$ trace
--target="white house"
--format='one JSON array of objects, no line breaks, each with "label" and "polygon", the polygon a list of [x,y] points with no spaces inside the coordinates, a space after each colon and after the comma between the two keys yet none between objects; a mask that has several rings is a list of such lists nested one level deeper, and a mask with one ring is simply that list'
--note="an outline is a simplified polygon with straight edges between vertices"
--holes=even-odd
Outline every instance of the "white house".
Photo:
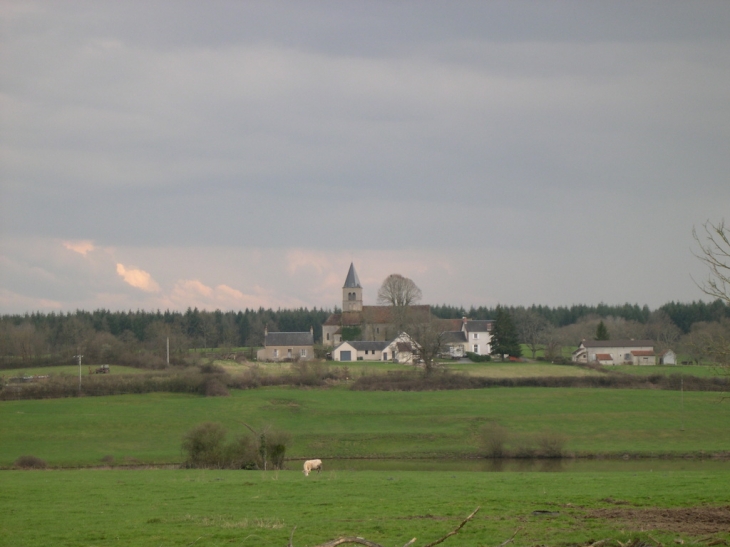
[{"label": "white house", "polygon": [[676,355],[674,351],[669,348],[660,354],[659,359],[659,364],[666,365],[676,365],[677,363],[676,359]]},{"label": "white house", "polygon": [[334,361],[346,362],[351,361],[393,361],[404,364],[412,364],[417,353],[416,349],[417,345],[405,332],[400,335],[390,342],[376,341],[345,341],[338,344],[332,352],[332,357]]},{"label": "white house", "polygon": [[451,357],[461,357],[465,356],[467,352],[472,352],[478,355],[489,355],[491,351],[492,332],[494,320],[471,320],[463,317],[461,321],[461,329],[457,331],[448,331],[443,333],[442,340],[444,349],[444,353],[448,352]]},{"label": "white house", "polygon": [[637,365],[656,365],[656,359],[654,351],[654,342],[650,340],[583,340],[572,355],[572,361],[579,363],[598,363],[606,365],[618,365],[622,364]]}]

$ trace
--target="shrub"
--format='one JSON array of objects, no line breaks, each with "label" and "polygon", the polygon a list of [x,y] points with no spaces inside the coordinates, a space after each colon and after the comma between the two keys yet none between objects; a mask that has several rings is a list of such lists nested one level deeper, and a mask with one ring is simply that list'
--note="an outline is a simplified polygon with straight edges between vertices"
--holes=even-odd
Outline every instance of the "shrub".
[{"label": "shrub", "polygon": [[492,360],[490,355],[481,355],[471,352],[466,352],[466,356],[473,362],[489,362]]},{"label": "shrub", "polygon": [[226,435],[226,431],[221,423],[205,422],[196,426],[186,434],[183,439],[182,448],[187,455],[185,462],[185,467],[211,467],[218,468],[223,467],[224,459],[224,443]]},{"label": "shrub", "polygon": [[204,394],[209,397],[220,396],[229,396],[230,393],[225,385],[219,380],[215,378],[211,378],[204,383]]},{"label": "shrub", "polygon": [[221,374],[225,373],[225,369],[221,366],[213,363],[214,362],[207,362],[199,366],[200,372],[206,374]]},{"label": "shrub", "polygon": [[561,433],[553,431],[545,431],[537,434],[536,441],[538,448],[538,453],[540,457],[549,458],[561,458],[564,454],[564,448],[567,441],[567,437]]},{"label": "shrub", "polygon": [[19,468],[24,469],[44,469],[47,467],[47,463],[42,459],[32,455],[23,455],[15,460],[14,465]]},{"label": "shrub", "polygon": [[242,435],[226,446],[224,452],[225,456],[224,460],[228,469],[257,469],[257,458],[258,452],[256,444],[251,435]]},{"label": "shrub", "polygon": [[268,463],[270,463],[273,469],[283,469],[287,446],[291,443],[291,436],[288,432],[273,430],[265,433],[264,435],[266,446],[266,454]]},{"label": "shrub", "polygon": [[522,435],[516,439],[514,445],[513,456],[517,458],[532,458],[536,456],[536,450],[534,440],[530,435]]},{"label": "shrub", "polygon": [[287,447],[291,441],[291,435],[285,432],[265,429],[257,438],[249,434],[239,436],[232,442],[226,444],[226,430],[221,423],[205,422],[196,426],[183,437],[182,449],[185,454],[184,466],[190,468],[249,469],[264,468],[264,456],[266,463],[266,468],[282,469]]},{"label": "shrub", "polygon": [[508,431],[503,427],[498,424],[494,423],[483,426],[479,431],[479,438],[482,449],[487,457],[496,458],[500,458],[504,456],[505,452],[505,445],[508,439],[509,435]]}]

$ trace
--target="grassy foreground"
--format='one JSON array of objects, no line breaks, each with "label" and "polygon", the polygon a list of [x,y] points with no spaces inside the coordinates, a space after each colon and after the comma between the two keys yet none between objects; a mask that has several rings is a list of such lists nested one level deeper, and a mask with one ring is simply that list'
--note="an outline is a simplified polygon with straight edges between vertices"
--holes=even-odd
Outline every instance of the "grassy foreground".
[{"label": "grassy foreground", "polygon": [[[155,470],[140,471],[82,470],[74,471],[3,471],[0,493],[0,545],[17,547],[64,546],[183,546],[287,546],[292,529],[296,526],[293,543],[297,547],[315,545],[340,536],[360,536],[387,546],[402,545],[415,536],[422,547],[454,529],[478,505],[482,510],[456,535],[445,541],[446,546],[497,546],[520,528],[513,542],[515,546],[583,544],[606,538],[625,542],[631,538],[654,539],[667,545],[701,536],[730,539],[730,532],[695,527],[692,522],[652,524],[651,519],[628,521],[599,514],[594,511],[701,506],[709,508],[730,504],[730,472],[584,473],[343,472],[326,471],[306,478],[299,472]],[[533,511],[557,512],[551,515],[534,515]]]},{"label": "grassy foreground", "polygon": [[715,392],[677,392],[673,391],[561,388],[506,388],[429,392],[354,392],[342,388],[320,389],[270,388],[232,392],[231,397],[208,397],[167,393],[0,402],[0,466],[9,467],[20,455],[31,454],[47,461],[50,466],[98,466],[103,457],[112,455],[117,463],[169,463],[181,461],[180,445],[183,434],[201,421],[221,421],[233,434],[245,431],[241,420],[257,428],[269,425],[292,433],[293,441],[287,455],[294,458],[400,457],[478,455],[478,431],[482,425],[495,422],[506,428],[515,438],[548,430],[559,432],[567,438],[566,450],[582,454],[677,454],[730,451],[730,405]]}]

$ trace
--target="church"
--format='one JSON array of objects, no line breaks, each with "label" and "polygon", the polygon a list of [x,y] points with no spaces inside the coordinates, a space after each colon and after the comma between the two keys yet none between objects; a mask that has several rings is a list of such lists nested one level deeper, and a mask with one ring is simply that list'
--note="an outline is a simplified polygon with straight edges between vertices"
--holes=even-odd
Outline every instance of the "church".
[{"label": "church", "polygon": [[[323,324],[322,330],[323,346],[335,346],[344,340],[375,341],[385,341],[392,340],[401,333],[397,330],[393,306],[372,306],[363,304],[363,289],[353,264],[351,264],[342,289],[342,313],[332,313]],[[424,323],[429,321],[431,317],[430,305],[413,305],[408,308],[409,315],[408,320],[412,323]]]}]

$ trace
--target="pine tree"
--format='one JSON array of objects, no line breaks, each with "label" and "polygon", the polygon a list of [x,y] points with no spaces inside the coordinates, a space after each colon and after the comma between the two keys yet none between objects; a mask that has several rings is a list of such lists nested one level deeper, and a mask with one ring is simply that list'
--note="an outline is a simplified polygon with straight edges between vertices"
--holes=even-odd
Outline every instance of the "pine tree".
[{"label": "pine tree", "polygon": [[610,338],[608,330],[602,320],[597,327],[595,336],[595,340],[609,340]]},{"label": "pine tree", "polygon": [[498,305],[495,311],[495,320],[492,332],[491,348],[492,348],[491,354],[501,358],[505,355],[512,357],[521,357],[521,347],[516,328],[509,312],[505,309]]}]

